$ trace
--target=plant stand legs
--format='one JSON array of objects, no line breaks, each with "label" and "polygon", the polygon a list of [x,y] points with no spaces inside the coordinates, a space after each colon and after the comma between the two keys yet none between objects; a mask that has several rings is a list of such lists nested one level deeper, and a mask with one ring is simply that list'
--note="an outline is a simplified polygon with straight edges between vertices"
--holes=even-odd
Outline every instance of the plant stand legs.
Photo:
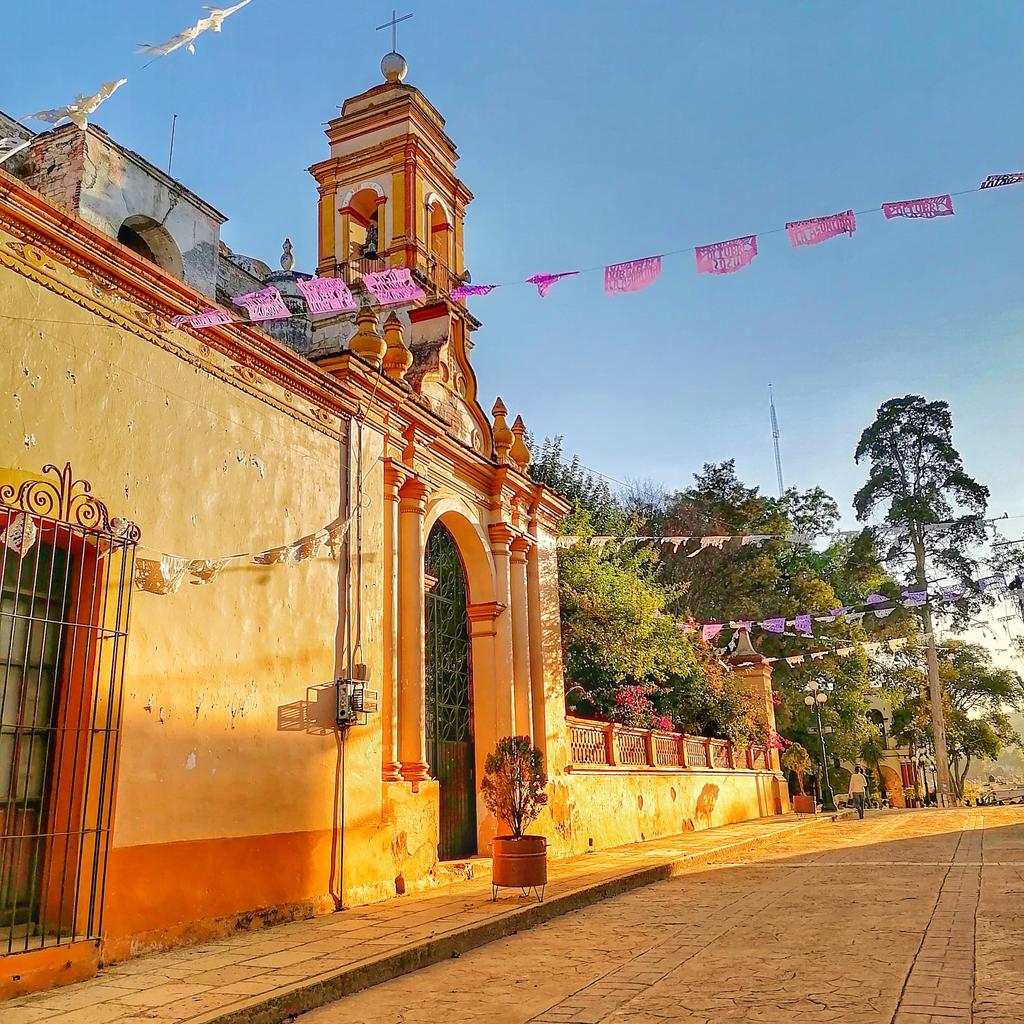
[{"label": "plant stand legs", "polygon": [[[546,886],[546,884],[541,886],[519,887],[524,898],[529,896],[531,892],[535,894],[538,902],[543,902]],[[492,883],[492,902],[496,902],[498,897],[498,892],[501,886]]]}]

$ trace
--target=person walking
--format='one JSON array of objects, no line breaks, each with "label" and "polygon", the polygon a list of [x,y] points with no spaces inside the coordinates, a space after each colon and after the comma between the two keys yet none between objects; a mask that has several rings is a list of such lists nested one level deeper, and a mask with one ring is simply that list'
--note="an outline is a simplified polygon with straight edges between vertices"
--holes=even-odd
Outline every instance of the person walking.
[{"label": "person walking", "polygon": [[849,794],[857,810],[860,819],[864,819],[867,788],[867,781],[860,765],[856,765],[854,772],[851,776],[849,786]]}]

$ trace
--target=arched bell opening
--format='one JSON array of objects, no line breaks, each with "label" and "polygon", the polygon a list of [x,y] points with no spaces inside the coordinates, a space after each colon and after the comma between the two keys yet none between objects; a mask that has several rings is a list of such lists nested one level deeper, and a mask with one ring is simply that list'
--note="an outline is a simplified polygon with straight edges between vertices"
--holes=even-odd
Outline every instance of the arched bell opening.
[{"label": "arched bell opening", "polygon": [[137,215],[126,219],[119,228],[117,238],[119,242],[177,278],[183,278],[183,266],[181,254],[168,230],[149,217]]},{"label": "arched bell opening", "polygon": [[446,267],[451,267],[451,243],[452,227],[447,212],[442,204],[438,201],[434,201],[429,204],[427,212],[427,224],[429,232],[429,244],[431,253]]},{"label": "arched bell opening", "polygon": [[383,210],[382,198],[373,188],[363,188],[354,194],[346,210],[349,223],[349,258],[376,259],[386,247],[381,231],[382,223],[381,211]]}]

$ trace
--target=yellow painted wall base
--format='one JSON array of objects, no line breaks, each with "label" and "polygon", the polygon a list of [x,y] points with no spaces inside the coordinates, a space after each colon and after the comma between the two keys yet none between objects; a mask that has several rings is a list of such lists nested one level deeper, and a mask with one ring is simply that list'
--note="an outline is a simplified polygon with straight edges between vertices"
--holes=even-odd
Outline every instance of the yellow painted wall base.
[{"label": "yellow painted wall base", "polygon": [[548,835],[552,856],[564,856],[733,823],[786,812],[788,808],[781,799],[779,780],[772,772],[661,771],[579,770],[551,779],[549,809],[536,829]]},{"label": "yellow painted wall base", "polygon": [[99,943],[94,940],[73,943],[69,945],[4,955],[0,960],[0,1000],[35,992],[58,985],[64,985],[86,980],[96,975],[99,961]]}]

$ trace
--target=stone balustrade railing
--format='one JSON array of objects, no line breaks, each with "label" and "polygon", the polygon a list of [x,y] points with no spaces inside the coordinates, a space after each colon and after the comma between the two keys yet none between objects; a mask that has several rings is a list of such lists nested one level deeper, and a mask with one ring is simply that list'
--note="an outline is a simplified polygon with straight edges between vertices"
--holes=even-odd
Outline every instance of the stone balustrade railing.
[{"label": "stone balustrade railing", "polygon": [[772,771],[774,766],[769,751],[763,747],[751,745],[741,750],[726,740],[665,731],[630,728],[617,723],[584,719],[567,716],[573,768],[586,769],[614,768],[618,770],[673,769]]}]

